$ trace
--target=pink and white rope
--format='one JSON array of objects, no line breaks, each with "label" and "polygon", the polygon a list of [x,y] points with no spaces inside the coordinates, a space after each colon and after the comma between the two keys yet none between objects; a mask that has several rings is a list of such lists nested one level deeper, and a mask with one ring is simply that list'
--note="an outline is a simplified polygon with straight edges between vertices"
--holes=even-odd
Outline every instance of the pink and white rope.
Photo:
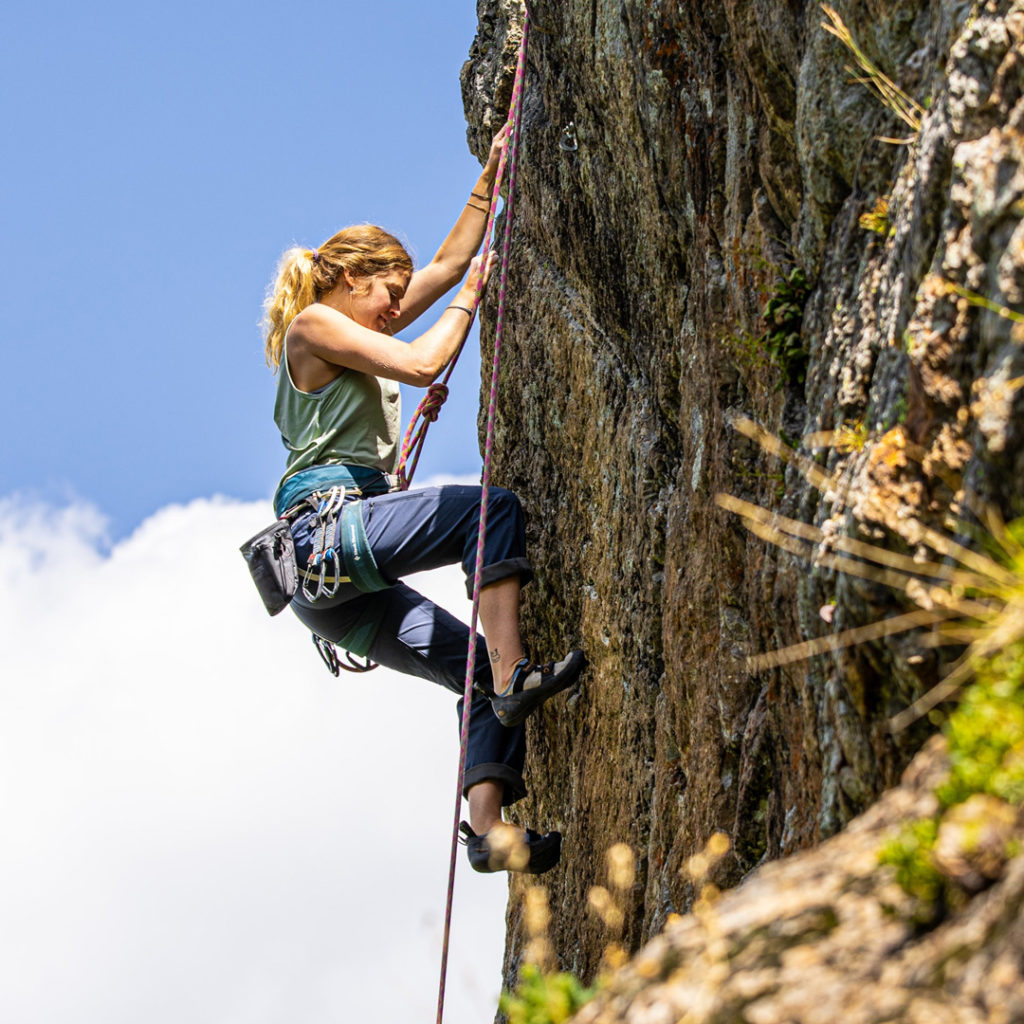
[{"label": "pink and white rope", "polygon": [[[495,337],[481,485],[481,498],[468,650],[461,722],[460,753],[447,894],[437,1014],[437,1024],[442,1024],[446,976],[458,841],[476,658],[476,642],[486,527],[490,468],[493,446],[508,267],[510,252],[514,195],[519,137],[521,124],[522,92],[529,24],[528,13],[524,19],[521,42],[509,111],[510,137],[506,149],[509,165],[509,179],[505,209],[504,233],[500,267],[498,306],[495,325]],[[505,160],[504,153],[499,166],[485,240],[485,253],[492,226]],[[475,307],[479,302],[481,287],[478,283]]]}]

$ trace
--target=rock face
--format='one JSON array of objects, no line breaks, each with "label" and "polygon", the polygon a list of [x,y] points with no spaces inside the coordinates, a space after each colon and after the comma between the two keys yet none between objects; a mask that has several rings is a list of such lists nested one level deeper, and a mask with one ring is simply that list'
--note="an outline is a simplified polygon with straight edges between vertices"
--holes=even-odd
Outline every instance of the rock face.
[{"label": "rock face", "polygon": [[[834,532],[869,537],[914,555],[908,521],[949,528],[951,510],[971,491],[1009,517],[1024,515],[1024,418],[1020,414],[1024,356],[1014,318],[986,307],[1024,304],[1024,3],[1007,0],[836,0],[835,8],[865,54],[921,106],[918,128],[907,124],[848,70],[850,50],[822,28],[823,9],[803,0],[591,0],[533,0],[493,480],[523,496],[537,580],[524,592],[527,638],[538,657],[582,645],[591,660],[580,693],[553,701],[530,720],[529,798],[516,809],[520,821],[565,833],[565,863],[544,878],[556,910],[551,937],[564,968],[592,977],[603,947],[602,926],[583,911],[609,845],[625,841],[639,856],[639,878],[628,894],[626,944],[635,949],[693,902],[693,887],[679,869],[718,830],[732,840],[715,880],[735,884],[761,863],[822,842],[893,786],[932,728],[925,722],[893,734],[888,720],[938,679],[941,659],[911,634],[892,637],[772,671],[749,673],[745,656],[905,612],[907,599],[884,585],[806,563],[749,535],[714,499],[722,491]],[[523,9],[516,0],[479,0],[480,30],[462,75],[471,146],[481,155],[507,108]],[[824,494],[732,428],[739,415],[755,420],[815,458],[834,483]],[[506,968],[512,973],[523,948],[520,900],[511,900]],[[842,429],[850,440],[814,449],[814,433]],[[494,295],[484,319],[484,353],[492,339]]]}]

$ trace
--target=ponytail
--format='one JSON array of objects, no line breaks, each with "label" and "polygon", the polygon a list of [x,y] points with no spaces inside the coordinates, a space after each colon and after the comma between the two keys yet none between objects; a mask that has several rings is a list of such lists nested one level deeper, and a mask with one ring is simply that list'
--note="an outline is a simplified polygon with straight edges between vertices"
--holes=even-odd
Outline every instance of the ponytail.
[{"label": "ponytail", "polygon": [[286,331],[299,312],[316,301],[317,297],[313,274],[313,252],[294,246],[284,253],[279,263],[275,282],[264,304],[264,323],[266,330],[265,356],[268,367],[276,371],[280,365]]}]

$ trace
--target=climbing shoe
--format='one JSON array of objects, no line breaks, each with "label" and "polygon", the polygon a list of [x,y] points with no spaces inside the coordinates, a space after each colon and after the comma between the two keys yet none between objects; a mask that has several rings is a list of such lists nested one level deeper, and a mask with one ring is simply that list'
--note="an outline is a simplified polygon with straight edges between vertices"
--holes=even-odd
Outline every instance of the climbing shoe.
[{"label": "climbing shoe", "polygon": [[509,728],[518,725],[536,708],[550,697],[574,684],[587,662],[583,651],[573,650],[562,661],[535,666],[524,659],[515,667],[509,687],[500,695],[496,694],[490,697],[492,708],[501,723]]},{"label": "climbing shoe", "polygon": [[521,830],[511,825],[497,825],[484,835],[477,835],[466,821],[462,821],[460,827],[470,864],[476,872],[491,873],[505,870],[536,874],[544,873],[556,865],[560,859],[561,835],[558,831],[541,834],[531,829]]}]

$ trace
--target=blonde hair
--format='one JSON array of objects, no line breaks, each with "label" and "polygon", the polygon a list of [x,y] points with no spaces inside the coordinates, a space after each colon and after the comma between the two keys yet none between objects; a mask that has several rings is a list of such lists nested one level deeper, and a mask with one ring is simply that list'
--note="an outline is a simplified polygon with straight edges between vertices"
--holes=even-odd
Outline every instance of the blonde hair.
[{"label": "blonde hair", "polygon": [[413,268],[412,259],[403,245],[395,236],[375,225],[365,224],[343,228],[315,250],[294,247],[287,250],[279,262],[275,280],[265,300],[263,325],[266,332],[265,352],[267,364],[276,372],[281,362],[285,334],[290,324],[300,312],[332,289],[346,270],[353,278],[367,278],[397,270],[412,274]]}]

